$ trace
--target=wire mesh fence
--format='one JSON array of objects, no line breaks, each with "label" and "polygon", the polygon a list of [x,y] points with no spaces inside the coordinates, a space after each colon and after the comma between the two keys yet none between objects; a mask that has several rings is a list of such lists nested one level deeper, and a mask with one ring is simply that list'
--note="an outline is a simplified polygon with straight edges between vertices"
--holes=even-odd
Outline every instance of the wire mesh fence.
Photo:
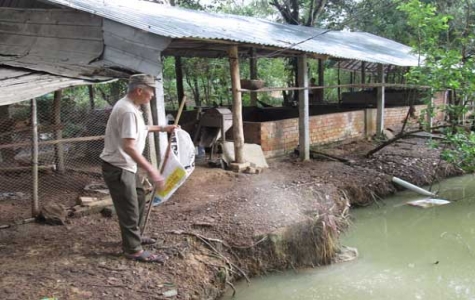
[{"label": "wire mesh fence", "polygon": [[36,99],[37,123],[37,132],[38,190],[34,191],[34,145],[34,125],[32,121],[32,101],[26,101],[6,106],[0,106],[0,206],[2,213],[0,217],[0,224],[14,222],[31,217],[32,213],[31,207],[34,196],[37,191],[40,207],[52,203],[61,204],[67,207],[73,206],[79,196],[93,194],[102,192],[104,186],[101,173],[101,162],[99,156],[102,150],[106,125],[112,106],[107,102],[99,100],[93,101],[81,94],[81,89],[67,92],[56,92]]}]

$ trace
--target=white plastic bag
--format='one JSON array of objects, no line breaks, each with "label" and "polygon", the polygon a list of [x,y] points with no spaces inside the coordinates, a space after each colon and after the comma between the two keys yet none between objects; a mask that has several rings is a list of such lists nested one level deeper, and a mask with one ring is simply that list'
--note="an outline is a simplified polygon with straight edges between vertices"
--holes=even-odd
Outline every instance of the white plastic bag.
[{"label": "white plastic bag", "polygon": [[164,168],[162,176],[165,178],[165,188],[161,191],[155,193],[153,200],[153,205],[156,206],[168,200],[172,195],[186,180],[193,171],[195,166],[195,148],[190,136],[187,132],[181,129],[176,129],[172,134],[170,144],[170,150],[168,159]]}]

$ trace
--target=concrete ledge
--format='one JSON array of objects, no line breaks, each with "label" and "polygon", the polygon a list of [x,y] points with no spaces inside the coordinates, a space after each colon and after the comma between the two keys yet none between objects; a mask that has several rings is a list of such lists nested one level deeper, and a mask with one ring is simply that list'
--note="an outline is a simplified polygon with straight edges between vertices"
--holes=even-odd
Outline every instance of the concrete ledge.
[{"label": "concrete ledge", "polygon": [[246,163],[230,163],[229,166],[231,170],[235,172],[240,173],[244,172],[249,166],[250,168],[250,163],[248,162],[244,162]]}]

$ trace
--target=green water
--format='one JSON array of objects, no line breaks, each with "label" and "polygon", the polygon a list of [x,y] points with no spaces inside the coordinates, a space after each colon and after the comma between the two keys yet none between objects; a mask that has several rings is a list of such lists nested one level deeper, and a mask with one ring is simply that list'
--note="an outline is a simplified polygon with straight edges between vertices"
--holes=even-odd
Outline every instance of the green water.
[{"label": "green water", "polygon": [[[252,279],[250,286],[243,282],[237,284],[237,294],[235,300],[251,300],[343,299],[348,300],[399,299],[475,299],[475,177],[470,175],[447,180],[435,188],[440,190],[438,198],[455,201],[446,205],[425,209],[404,205],[406,201],[423,198],[411,192],[404,192],[383,201],[379,206],[352,210],[354,222],[347,234],[342,239],[342,244],[358,248],[359,258],[353,261],[319,268],[287,272],[266,277]],[[223,299],[232,299],[228,292]]]}]

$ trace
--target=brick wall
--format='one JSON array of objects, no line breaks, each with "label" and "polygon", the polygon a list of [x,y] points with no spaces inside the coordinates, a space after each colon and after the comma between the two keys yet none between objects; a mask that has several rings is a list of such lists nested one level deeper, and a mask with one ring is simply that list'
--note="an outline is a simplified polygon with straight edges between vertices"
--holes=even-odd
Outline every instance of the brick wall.
[{"label": "brick wall", "polygon": [[[356,111],[312,116],[309,119],[310,135],[310,141],[312,145],[326,144],[341,141],[348,139],[363,138],[367,135],[371,135],[375,133],[376,129],[376,108]],[[265,122],[244,122],[244,128],[245,142],[260,144],[267,158],[282,155],[294,150],[299,143],[298,118],[280,120]],[[396,130],[400,129],[406,116],[408,111],[408,107],[385,108],[385,127]],[[410,119],[411,124],[416,125],[418,118],[426,106],[424,105],[415,105],[415,117]],[[444,100],[444,93],[436,94],[434,101],[435,105],[439,106],[443,104]],[[442,114],[438,113],[436,118],[441,120]]]}]

